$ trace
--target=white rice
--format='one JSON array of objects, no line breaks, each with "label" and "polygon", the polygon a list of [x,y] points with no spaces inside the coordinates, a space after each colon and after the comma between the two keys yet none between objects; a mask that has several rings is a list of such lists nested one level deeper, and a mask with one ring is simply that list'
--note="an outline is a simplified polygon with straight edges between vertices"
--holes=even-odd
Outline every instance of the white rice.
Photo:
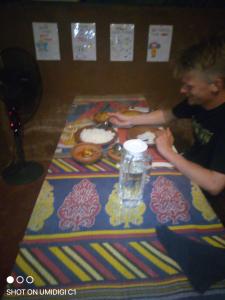
[{"label": "white rice", "polygon": [[84,129],[81,131],[80,138],[83,142],[98,144],[106,143],[110,141],[114,138],[115,134],[115,133],[109,130],[102,129],[98,128],[91,128],[87,129]]}]

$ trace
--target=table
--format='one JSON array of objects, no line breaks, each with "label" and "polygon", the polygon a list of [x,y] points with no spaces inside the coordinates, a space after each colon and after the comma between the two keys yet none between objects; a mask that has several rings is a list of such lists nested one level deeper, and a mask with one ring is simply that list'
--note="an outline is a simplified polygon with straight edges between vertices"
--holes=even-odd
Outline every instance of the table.
[{"label": "table", "polygon": [[[100,101],[95,97],[94,99],[75,100],[68,115],[65,127],[60,139],[25,233],[24,238],[20,244],[18,255],[12,273],[14,280],[13,284],[8,284],[4,299],[148,299],[225,299],[225,280],[214,285],[202,295],[194,291],[178,264],[168,256],[157,237],[155,227],[161,224],[166,224],[174,231],[199,241],[221,248],[225,248],[225,230],[198,187],[183,176],[176,169],[160,167],[151,170],[145,189],[143,204],[135,208],[122,208],[117,195],[119,165],[105,156],[93,165],[81,165],[72,159],[70,153],[74,142],[73,134],[76,129],[93,123],[93,115],[99,111],[115,111],[133,106],[147,106],[145,100],[141,98]],[[150,152],[154,161],[164,161],[152,146]],[[119,129],[118,134],[121,140],[127,139],[128,130],[124,129]],[[18,292],[13,294],[13,289]]]}]

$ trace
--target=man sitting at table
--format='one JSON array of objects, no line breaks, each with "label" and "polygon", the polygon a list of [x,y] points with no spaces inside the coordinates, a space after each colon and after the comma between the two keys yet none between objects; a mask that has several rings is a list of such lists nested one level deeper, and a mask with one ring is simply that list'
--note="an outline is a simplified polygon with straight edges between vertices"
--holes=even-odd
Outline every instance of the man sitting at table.
[{"label": "man sitting at table", "polygon": [[110,113],[110,120],[113,124],[124,127],[129,127],[135,125],[157,125],[166,124],[176,118],[188,118],[192,119],[192,123],[195,141],[191,147],[183,156],[173,151],[172,147],[174,140],[170,129],[161,130],[157,135],[155,140],[156,146],[160,154],[175,166],[177,169],[191,180],[199,185],[203,190],[212,195],[217,195],[224,190],[225,186],[225,36],[217,36],[208,38],[184,50],[178,58],[175,71],[179,76],[182,82],[180,91],[184,96],[184,100],[172,109],[166,110],[157,110],[144,115],[128,116],[118,113]]}]

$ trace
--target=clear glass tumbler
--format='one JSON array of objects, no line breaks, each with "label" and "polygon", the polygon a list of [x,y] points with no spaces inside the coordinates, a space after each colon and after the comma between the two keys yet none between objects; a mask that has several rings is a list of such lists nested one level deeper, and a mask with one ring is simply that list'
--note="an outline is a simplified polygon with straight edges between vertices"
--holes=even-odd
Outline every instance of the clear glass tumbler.
[{"label": "clear glass tumbler", "polygon": [[146,143],[139,139],[132,139],[127,141],[123,145],[123,150],[120,167],[119,184],[119,196],[122,203],[125,207],[133,207],[138,206],[143,199],[145,182],[146,182],[146,174],[148,169],[149,171],[151,158],[147,151],[147,147],[148,147]]}]

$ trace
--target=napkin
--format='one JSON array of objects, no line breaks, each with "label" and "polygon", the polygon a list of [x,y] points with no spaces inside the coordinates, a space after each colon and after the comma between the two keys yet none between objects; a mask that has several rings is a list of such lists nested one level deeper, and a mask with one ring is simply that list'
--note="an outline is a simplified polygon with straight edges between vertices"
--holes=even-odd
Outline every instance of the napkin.
[{"label": "napkin", "polygon": [[168,255],[178,263],[189,280],[194,289],[198,292],[203,293],[213,284],[222,280],[225,279],[225,249],[215,247],[192,240],[171,231],[165,226],[161,226],[156,229],[157,234],[160,241],[165,248],[168,253]]},{"label": "napkin", "polygon": [[153,167],[151,168],[174,168],[174,165],[168,162],[161,162],[153,161],[151,166]]},{"label": "napkin", "polygon": [[156,135],[153,132],[147,131],[143,133],[138,135],[137,138],[142,140],[146,142],[147,144],[151,144],[150,145],[155,143],[155,139]]}]

